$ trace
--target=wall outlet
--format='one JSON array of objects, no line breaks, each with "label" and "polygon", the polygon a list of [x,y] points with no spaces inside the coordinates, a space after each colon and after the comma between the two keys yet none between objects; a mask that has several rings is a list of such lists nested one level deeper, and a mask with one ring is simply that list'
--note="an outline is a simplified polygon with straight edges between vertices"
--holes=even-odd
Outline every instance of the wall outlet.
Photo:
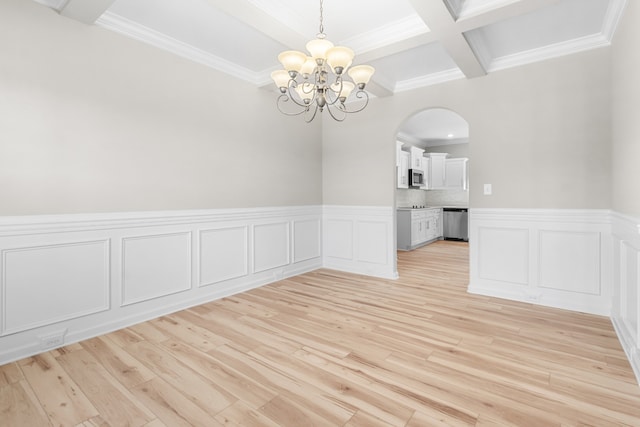
[{"label": "wall outlet", "polygon": [[484,184],[484,195],[491,195],[492,193],[492,184]]},{"label": "wall outlet", "polygon": [[539,302],[541,296],[539,293],[530,291],[525,291],[524,294],[524,298],[526,301],[533,302]]},{"label": "wall outlet", "polygon": [[64,339],[67,332],[67,328],[63,330],[59,331],[47,335],[39,336],[40,344],[40,349],[45,350],[56,348],[64,345]]}]

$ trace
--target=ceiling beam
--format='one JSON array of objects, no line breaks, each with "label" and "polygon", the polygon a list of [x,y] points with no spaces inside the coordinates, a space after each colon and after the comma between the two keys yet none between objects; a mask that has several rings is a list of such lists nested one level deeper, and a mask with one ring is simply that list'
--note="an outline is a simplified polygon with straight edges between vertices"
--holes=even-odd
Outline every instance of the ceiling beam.
[{"label": "ceiling beam", "polygon": [[462,33],[457,27],[454,19],[444,1],[427,0],[410,0],[410,2],[418,14],[447,51],[457,65],[467,78],[472,78],[486,75],[486,71]]},{"label": "ceiling beam", "polygon": [[114,0],[68,0],[67,2],[60,11],[61,15],[68,17],[87,24],[93,24],[102,14],[108,10],[111,5],[116,1]]},{"label": "ceiling beam", "polygon": [[431,43],[437,40],[432,32],[428,32],[383,46],[364,52],[358,53],[356,57],[359,63],[366,63],[388,56],[399,53],[427,44]]},{"label": "ceiling beam", "polygon": [[249,26],[264,34],[279,43],[290,49],[300,49],[301,46],[305,46],[308,40],[270,15],[246,0],[206,0],[209,4]]},{"label": "ceiling beam", "polygon": [[520,1],[505,4],[467,16],[462,17],[456,21],[456,26],[461,33],[485,26],[514,17],[530,13],[543,8],[548,7],[559,2],[561,0],[518,0]]}]

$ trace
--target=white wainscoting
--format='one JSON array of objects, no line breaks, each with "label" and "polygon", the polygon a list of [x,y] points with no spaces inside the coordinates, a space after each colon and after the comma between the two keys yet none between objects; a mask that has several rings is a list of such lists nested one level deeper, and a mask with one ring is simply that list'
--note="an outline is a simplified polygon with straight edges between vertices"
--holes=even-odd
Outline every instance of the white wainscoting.
[{"label": "white wainscoting", "polygon": [[640,384],[640,218],[634,218],[614,213],[612,217],[613,251],[613,263],[614,267],[613,282],[613,304],[611,317],[618,336],[633,369],[637,379]]},{"label": "white wainscoting", "polygon": [[469,292],[601,315],[609,316],[611,312],[612,250],[610,211],[602,210],[489,209],[470,209],[470,277]]},{"label": "white wainscoting", "polygon": [[396,261],[394,211],[392,207],[370,207],[325,205],[323,212],[323,265],[327,268],[385,278],[394,279],[398,277]]},{"label": "white wainscoting", "polygon": [[[65,344],[75,342],[169,313],[319,268],[322,264],[322,206],[294,207],[73,215],[16,217],[0,217],[0,365]],[[366,256],[380,257],[375,253]]]}]

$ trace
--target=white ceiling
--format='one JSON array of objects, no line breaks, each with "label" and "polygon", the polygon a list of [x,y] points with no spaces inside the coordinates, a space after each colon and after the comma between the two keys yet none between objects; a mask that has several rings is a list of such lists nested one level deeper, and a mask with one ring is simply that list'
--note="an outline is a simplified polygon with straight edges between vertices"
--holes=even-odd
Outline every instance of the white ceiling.
[{"label": "white ceiling", "polygon": [[[327,38],[336,44],[351,47],[356,53],[354,65],[368,63],[377,69],[367,89],[375,96],[384,97],[403,91],[456,79],[476,78],[498,70],[609,45],[627,0],[324,0],[324,27]],[[93,25],[97,25],[172,52],[270,90],[277,90],[269,77],[271,71],[281,68],[276,58],[281,51],[291,49],[304,51],[305,43],[317,36],[319,24],[319,0],[34,0],[56,10],[62,15]],[[441,135],[421,135],[421,139],[438,139]]]},{"label": "white ceiling", "polygon": [[404,147],[415,146],[424,149],[428,147],[467,143],[469,142],[469,128],[468,123],[463,117],[452,111],[440,108],[431,108],[414,114],[407,119],[401,126],[396,139],[404,143]]}]

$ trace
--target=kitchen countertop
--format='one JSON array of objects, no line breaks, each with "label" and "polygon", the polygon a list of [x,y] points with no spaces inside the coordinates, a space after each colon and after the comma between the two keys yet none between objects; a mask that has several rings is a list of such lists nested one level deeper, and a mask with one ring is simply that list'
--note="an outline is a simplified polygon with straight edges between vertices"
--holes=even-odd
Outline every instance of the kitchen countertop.
[{"label": "kitchen countertop", "polygon": [[400,210],[420,210],[425,209],[425,210],[429,209],[450,208],[455,208],[468,209],[468,206],[452,206],[448,205],[446,206],[422,206],[422,205],[418,207],[406,206],[408,207],[398,207],[395,209]]}]

